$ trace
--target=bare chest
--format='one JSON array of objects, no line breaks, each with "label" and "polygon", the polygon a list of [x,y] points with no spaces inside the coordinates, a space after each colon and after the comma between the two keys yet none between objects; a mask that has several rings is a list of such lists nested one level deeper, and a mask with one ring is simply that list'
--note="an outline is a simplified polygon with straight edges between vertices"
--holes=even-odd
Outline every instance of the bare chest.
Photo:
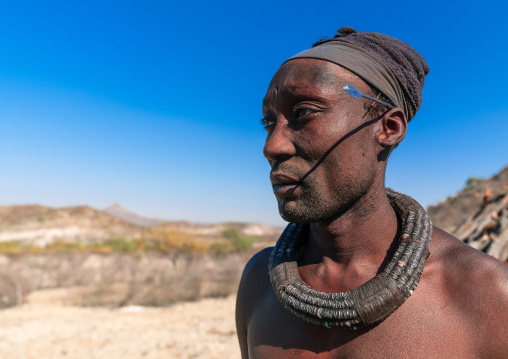
[{"label": "bare chest", "polygon": [[329,329],[304,322],[281,306],[273,291],[266,295],[251,317],[248,330],[249,359],[266,358],[293,358],[297,359],[318,358],[440,358],[474,358],[475,351],[467,327],[460,317],[450,306],[430,301],[423,302],[415,295],[402,305],[399,309],[383,322],[366,330],[355,331],[336,329]]}]

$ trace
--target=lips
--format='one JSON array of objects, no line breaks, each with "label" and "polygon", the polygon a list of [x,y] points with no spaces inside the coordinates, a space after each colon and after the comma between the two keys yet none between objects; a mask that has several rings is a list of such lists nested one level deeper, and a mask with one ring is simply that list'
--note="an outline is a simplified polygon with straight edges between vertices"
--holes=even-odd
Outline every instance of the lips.
[{"label": "lips", "polygon": [[282,197],[291,195],[296,189],[300,187],[301,183],[299,180],[291,176],[280,173],[270,173],[270,180],[271,180],[274,193],[276,196],[280,196]]}]

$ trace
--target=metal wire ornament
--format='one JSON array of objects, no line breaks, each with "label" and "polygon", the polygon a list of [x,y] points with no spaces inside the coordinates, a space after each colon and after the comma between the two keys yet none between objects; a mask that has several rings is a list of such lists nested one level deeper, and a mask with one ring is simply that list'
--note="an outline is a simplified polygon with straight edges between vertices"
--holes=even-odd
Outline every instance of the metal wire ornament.
[{"label": "metal wire ornament", "polygon": [[269,271],[271,282],[277,296],[284,307],[299,317],[311,323],[324,326],[328,328],[336,327],[348,329],[357,329],[366,327],[382,321],[400,307],[416,288],[421,278],[425,262],[429,255],[429,249],[432,232],[432,222],[421,205],[412,198],[386,188],[386,193],[392,206],[402,220],[402,235],[396,252],[384,270],[366,283],[348,292],[328,293],[318,291],[308,286],[301,278],[298,271],[297,258],[301,248],[307,237],[308,225],[291,223],[286,228],[272,251],[269,263]]},{"label": "metal wire ornament", "polygon": [[390,108],[390,109],[395,107],[394,106],[382,101],[378,99],[368,95],[361,92],[355,87],[349,84],[347,84],[343,86],[343,88],[347,93],[353,97],[358,99],[362,97],[370,99],[375,102],[379,103]]}]

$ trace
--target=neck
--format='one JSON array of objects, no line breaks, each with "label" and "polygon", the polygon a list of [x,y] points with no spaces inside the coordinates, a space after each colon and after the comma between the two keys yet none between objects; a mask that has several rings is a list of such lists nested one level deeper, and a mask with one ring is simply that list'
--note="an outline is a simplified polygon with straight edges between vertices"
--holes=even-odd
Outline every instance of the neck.
[{"label": "neck", "polygon": [[337,265],[344,269],[352,265],[357,266],[367,266],[379,270],[392,253],[400,227],[397,217],[386,196],[384,185],[366,194],[346,212],[331,221],[310,224],[310,236],[303,260],[303,264],[319,263]]}]

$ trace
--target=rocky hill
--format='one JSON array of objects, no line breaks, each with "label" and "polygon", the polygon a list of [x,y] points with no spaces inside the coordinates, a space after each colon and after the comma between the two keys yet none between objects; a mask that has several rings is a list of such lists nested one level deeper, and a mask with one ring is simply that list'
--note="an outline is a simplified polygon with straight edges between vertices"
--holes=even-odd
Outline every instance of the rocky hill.
[{"label": "rocky hill", "polygon": [[112,236],[123,236],[135,239],[140,233],[139,228],[88,206],[80,206],[65,208],[53,208],[37,205],[25,205],[21,206],[0,206],[0,242],[11,241],[27,241],[34,245],[43,246],[56,240],[69,241],[85,241],[90,242],[103,240]]},{"label": "rocky hill", "polygon": [[471,177],[466,183],[464,189],[455,195],[434,206],[429,207],[428,212],[434,224],[452,234],[466,243],[505,262],[508,262],[508,166],[492,177],[487,179]]},{"label": "rocky hill", "polygon": [[103,210],[103,211],[117,218],[129,223],[140,226],[150,228],[161,226],[179,231],[196,235],[209,236],[215,236],[219,235],[225,230],[229,228],[233,228],[237,229],[239,233],[243,235],[267,239],[274,238],[278,238],[282,232],[282,228],[271,226],[263,223],[255,222],[229,222],[210,224],[202,224],[185,221],[174,221],[170,222],[141,216],[126,209],[119,204],[114,204]]},{"label": "rocky hill", "polygon": [[52,208],[39,205],[0,206],[0,242],[17,241],[25,242],[38,246],[44,246],[54,241],[77,242],[91,242],[102,241],[111,237],[122,237],[128,239],[137,239],[149,228],[155,229],[159,227],[202,237],[213,236],[221,236],[222,232],[229,228],[236,228],[240,234],[264,239],[275,240],[283,229],[260,223],[219,223],[207,225],[187,222],[177,222],[163,221],[144,217],[131,212],[116,204],[102,211],[88,206],[81,206],[62,208]]}]

